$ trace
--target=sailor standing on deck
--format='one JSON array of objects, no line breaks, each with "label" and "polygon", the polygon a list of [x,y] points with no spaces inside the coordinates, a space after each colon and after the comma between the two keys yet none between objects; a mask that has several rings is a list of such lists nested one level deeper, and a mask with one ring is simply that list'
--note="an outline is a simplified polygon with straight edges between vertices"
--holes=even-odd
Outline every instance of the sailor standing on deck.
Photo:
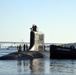
[{"label": "sailor standing on deck", "polygon": [[26,50],[28,50],[28,45],[26,43]]},{"label": "sailor standing on deck", "polygon": [[26,45],[24,43],[23,47],[23,51],[25,51],[25,47]]},{"label": "sailor standing on deck", "polygon": [[34,29],[35,28],[34,30],[37,31],[37,26],[35,25]]},{"label": "sailor standing on deck", "polygon": [[22,50],[21,44],[18,49],[18,52],[21,52]]}]

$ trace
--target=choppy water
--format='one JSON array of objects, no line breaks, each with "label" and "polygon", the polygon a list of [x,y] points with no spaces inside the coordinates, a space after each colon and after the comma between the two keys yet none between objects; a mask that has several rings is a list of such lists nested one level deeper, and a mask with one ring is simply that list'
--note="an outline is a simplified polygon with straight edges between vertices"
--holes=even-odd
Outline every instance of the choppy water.
[{"label": "choppy water", "polygon": [[[47,58],[43,58],[45,59],[38,58],[40,59],[28,60],[21,60],[23,61],[17,60],[0,60],[0,75],[76,75],[76,60],[54,60]],[[0,50],[0,56],[7,54],[14,51],[16,50]]]}]

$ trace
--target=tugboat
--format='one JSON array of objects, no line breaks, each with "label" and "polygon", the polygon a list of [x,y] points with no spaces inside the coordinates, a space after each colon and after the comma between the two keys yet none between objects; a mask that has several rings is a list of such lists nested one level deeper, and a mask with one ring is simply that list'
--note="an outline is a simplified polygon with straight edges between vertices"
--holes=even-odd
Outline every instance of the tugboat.
[{"label": "tugboat", "polygon": [[53,59],[76,59],[76,50],[74,46],[73,45],[69,47],[66,47],[54,45],[50,45],[50,58]]}]

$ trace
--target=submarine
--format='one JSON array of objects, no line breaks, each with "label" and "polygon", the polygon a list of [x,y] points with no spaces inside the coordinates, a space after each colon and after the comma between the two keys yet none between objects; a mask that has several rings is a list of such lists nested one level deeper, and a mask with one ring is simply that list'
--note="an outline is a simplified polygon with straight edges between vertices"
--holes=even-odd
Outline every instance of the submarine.
[{"label": "submarine", "polygon": [[35,25],[34,25],[29,29],[31,30],[30,33],[30,46],[28,50],[26,51],[21,51],[10,53],[6,55],[0,57],[0,60],[23,60],[30,59],[39,58],[43,58],[44,55],[39,52],[40,51],[44,51],[44,34],[41,32],[37,30],[37,26]]}]

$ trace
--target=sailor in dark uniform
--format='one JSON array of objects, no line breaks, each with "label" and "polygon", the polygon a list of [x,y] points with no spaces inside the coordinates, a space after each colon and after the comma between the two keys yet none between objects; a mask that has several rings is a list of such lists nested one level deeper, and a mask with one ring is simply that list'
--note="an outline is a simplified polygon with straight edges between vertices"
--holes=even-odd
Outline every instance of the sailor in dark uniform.
[{"label": "sailor in dark uniform", "polygon": [[35,24],[34,29],[36,32],[37,30],[37,26]]},{"label": "sailor in dark uniform", "polygon": [[19,52],[23,51],[22,50],[22,48],[20,44],[18,51]]},{"label": "sailor in dark uniform", "polygon": [[23,46],[23,50],[25,51],[25,43]]}]

